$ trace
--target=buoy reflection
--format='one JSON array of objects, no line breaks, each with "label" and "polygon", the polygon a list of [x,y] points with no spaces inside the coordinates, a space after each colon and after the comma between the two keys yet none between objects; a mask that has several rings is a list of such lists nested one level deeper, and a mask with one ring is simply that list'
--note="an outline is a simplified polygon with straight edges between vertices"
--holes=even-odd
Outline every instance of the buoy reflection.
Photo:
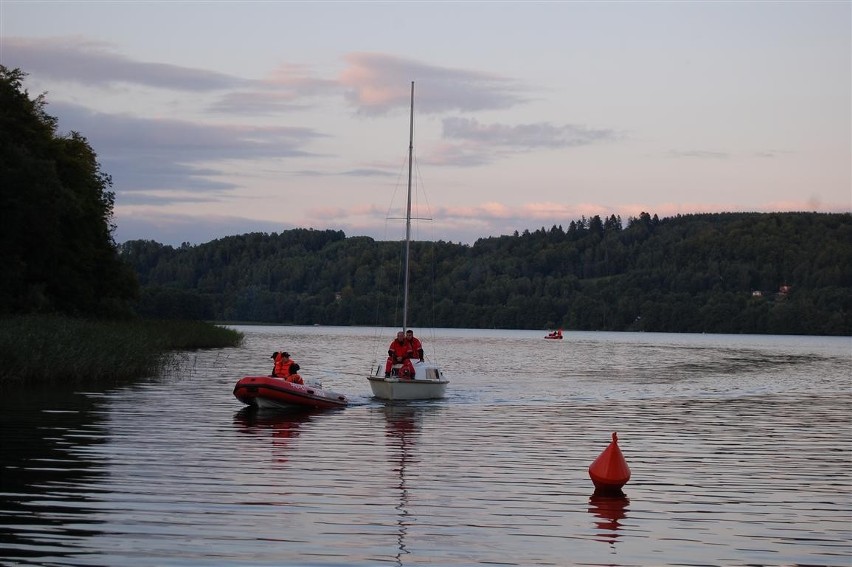
[{"label": "buoy reflection", "polygon": [[625,517],[630,502],[626,495],[616,496],[595,493],[589,499],[589,505],[588,512],[594,515],[596,529],[595,540],[614,545],[620,536],[619,531],[622,527],[622,521]]}]

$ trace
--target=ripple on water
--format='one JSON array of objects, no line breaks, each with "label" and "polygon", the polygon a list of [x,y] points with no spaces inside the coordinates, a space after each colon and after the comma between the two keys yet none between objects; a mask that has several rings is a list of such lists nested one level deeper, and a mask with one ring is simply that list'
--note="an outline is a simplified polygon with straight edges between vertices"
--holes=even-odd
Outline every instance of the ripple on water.
[{"label": "ripple on water", "polygon": [[[740,337],[568,333],[565,341],[541,341],[540,333],[455,331],[427,340],[426,351],[447,353],[451,383],[446,400],[392,405],[373,400],[364,376],[373,363],[361,354],[375,351],[372,332],[331,328],[250,328],[244,348],[188,353],[164,379],[102,393],[82,394],[57,403],[3,406],[6,423],[19,425],[4,437],[1,536],[7,564],[97,565],[206,564],[265,565],[366,565],[387,564],[472,565],[851,564],[851,538],[848,342]],[[321,378],[327,387],[346,393],[353,403],[347,409],[320,413],[247,411],[230,394],[239,376],[267,372],[269,352],[287,347],[303,367],[305,377]],[[622,498],[596,497],[586,469],[608,443],[614,430],[633,474]],[[324,358],[330,344],[341,352],[332,365]]]}]

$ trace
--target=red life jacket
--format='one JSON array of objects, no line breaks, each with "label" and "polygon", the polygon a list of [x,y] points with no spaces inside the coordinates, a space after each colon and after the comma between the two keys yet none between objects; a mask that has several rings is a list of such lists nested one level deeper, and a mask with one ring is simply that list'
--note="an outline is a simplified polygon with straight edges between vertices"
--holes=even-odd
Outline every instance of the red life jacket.
[{"label": "red life jacket", "polygon": [[415,337],[406,338],[410,348],[412,357],[416,357],[422,360],[423,358],[423,350],[421,341]]},{"label": "red life jacket", "polygon": [[394,339],[390,345],[388,350],[389,352],[389,356],[395,359],[398,358],[404,359],[412,356],[411,348],[408,342],[404,340],[401,344],[397,339]]},{"label": "red life jacket", "polygon": [[292,373],[294,374],[290,374],[285,377],[285,381],[288,382],[298,384],[304,384],[303,380],[299,374],[297,373]]},{"label": "red life jacket", "polygon": [[291,373],[291,367],[294,363],[293,359],[283,357],[283,355],[279,354],[275,359],[274,374],[277,377],[281,377],[283,378],[289,376]]}]

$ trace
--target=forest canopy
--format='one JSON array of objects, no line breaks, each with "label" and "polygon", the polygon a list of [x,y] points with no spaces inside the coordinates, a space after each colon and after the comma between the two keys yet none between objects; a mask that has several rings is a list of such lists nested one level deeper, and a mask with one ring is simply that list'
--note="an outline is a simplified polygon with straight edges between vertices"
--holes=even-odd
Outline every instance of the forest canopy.
[{"label": "forest canopy", "polygon": [[[542,329],[783,334],[852,335],[852,214],[792,213],[728,213],[685,215],[663,219],[645,212],[625,224],[618,216],[582,218],[560,226],[477,240],[472,246],[442,242],[413,242],[411,325],[468,328]],[[252,233],[219,239],[200,245],[175,248],[152,241],[128,241],[121,246],[122,257],[134,267],[143,288],[137,309],[148,316],[195,317],[217,320],[302,325],[399,325],[402,243],[376,241],[367,237],[347,237],[341,231],[297,229],[276,233]]]},{"label": "forest canopy", "polygon": [[0,272],[0,314],[59,313],[80,316],[114,317],[131,315],[129,302],[137,297],[138,284],[131,268],[120,259],[113,237],[112,213],[114,202],[111,178],[101,170],[96,154],[81,133],[58,134],[56,118],[47,114],[44,94],[32,99],[22,85],[25,74],[20,70],[0,66],[0,258],[3,268]]}]

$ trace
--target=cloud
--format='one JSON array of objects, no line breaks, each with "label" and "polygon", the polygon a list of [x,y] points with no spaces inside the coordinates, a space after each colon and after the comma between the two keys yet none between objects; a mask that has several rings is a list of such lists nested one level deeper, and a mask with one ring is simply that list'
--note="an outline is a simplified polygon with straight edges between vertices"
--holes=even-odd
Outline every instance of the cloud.
[{"label": "cloud", "polygon": [[494,124],[482,124],[476,120],[455,117],[443,119],[443,134],[445,138],[468,141],[496,146],[527,149],[544,148],[557,148],[588,145],[596,142],[613,140],[618,137],[614,131],[606,129],[590,129],[584,126],[570,125],[557,126],[549,123],[541,123],[514,125]]},{"label": "cloud", "polygon": [[474,167],[489,164],[522,151],[532,151],[540,149],[556,149],[568,147],[577,147],[618,140],[620,136],[616,131],[608,129],[593,129],[577,125],[558,125],[547,123],[540,123],[513,125],[499,124],[483,124],[476,120],[456,117],[443,119],[443,142],[430,148],[427,155],[420,155],[419,163],[438,166]]},{"label": "cloud", "polygon": [[[321,97],[345,96],[359,114],[381,114],[408,106],[411,97],[408,82],[400,82],[400,76],[412,77],[425,83],[417,95],[417,113],[433,113],[503,109],[530,102],[519,82],[492,74],[438,66],[381,53],[353,53],[343,56],[347,66],[336,80],[317,77],[309,67],[292,63],[281,64],[260,81],[174,65],[137,61],[114,52],[109,44],[72,36],[35,39],[4,38],[4,57],[45,78],[77,82],[89,88],[127,82],[165,89],[195,91],[217,91],[218,98],[207,108],[218,114],[256,116],[298,112],[316,106]],[[123,126],[133,128],[136,142],[132,148],[142,161],[153,148],[141,148],[149,141],[157,144],[154,154],[178,152],[173,172],[200,176],[191,166],[200,156],[189,155],[193,149],[215,159],[265,158],[275,143],[277,157],[308,156],[304,148],[309,136],[319,136],[310,130],[248,127],[244,129],[206,126],[184,121],[148,121],[91,112],[89,118],[71,127],[94,139],[107,140],[107,130],[119,134]],[[449,143],[438,147],[423,163],[469,167],[488,164],[503,157],[503,152],[584,145],[616,138],[614,131],[587,128],[583,126],[540,123],[516,125],[484,124],[475,120],[456,117],[443,120],[444,135]],[[357,167],[351,170],[354,175],[379,174],[374,169]],[[73,114],[82,115],[82,110],[72,111],[69,104],[63,122],[70,122]],[[127,148],[130,140],[113,140],[116,151]],[[230,151],[217,152],[213,146],[224,150],[223,137],[231,138]],[[149,170],[147,162],[134,169],[125,164],[125,172]],[[142,183],[141,188],[164,187],[163,183]],[[103,157],[118,160],[110,154]]]},{"label": "cloud", "polygon": [[219,100],[210,104],[209,110],[219,113],[247,115],[265,115],[302,110],[316,104],[316,98],[320,96],[341,96],[343,91],[338,81],[312,77],[303,65],[282,64],[262,80],[254,80],[207,70],[162,63],[138,61],[115,52],[110,44],[79,37],[58,37],[34,39],[11,37],[3,39],[3,57],[5,65],[22,68],[26,72],[48,80],[61,81],[99,88],[110,88],[118,84],[129,84],[174,91],[220,93]]},{"label": "cloud", "polygon": [[437,166],[476,167],[494,162],[501,153],[494,147],[481,143],[477,144],[469,143],[465,144],[457,143],[441,143],[430,148],[428,152],[417,157],[417,162],[424,165]]},{"label": "cloud", "polygon": [[199,204],[219,201],[227,195],[235,186],[223,184],[220,190],[212,181],[209,186],[202,189],[190,187],[181,190],[147,191],[121,191],[117,197],[117,203],[121,206],[139,205],[148,206],[164,206],[178,204]]},{"label": "cloud", "polygon": [[270,115],[282,113],[292,113],[305,110],[310,106],[301,102],[290,94],[271,91],[241,91],[224,94],[220,99],[209,106],[210,111],[231,115]]},{"label": "cloud", "polygon": [[518,83],[510,79],[491,74],[431,65],[414,60],[378,53],[352,53],[345,56],[348,67],[341,73],[340,83],[348,89],[347,98],[362,114],[383,114],[398,108],[408,108],[410,104],[410,82],[400,82],[400,76],[426,85],[415,91],[417,113],[430,114],[452,111],[474,111],[506,109],[530,101],[527,97],[521,95],[522,89]]},{"label": "cloud", "polygon": [[91,85],[108,86],[118,83],[129,83],[161,88],[194,91],[209,91],[233,88],[245,84],[246,80],[226,74],[169,64],[136,61],[111,50],[110,44],[77,37],[22,38],[18,37],[3,38],[3,58],[6,65],[20,68],[29,73],[37,73],[45,78]]},{"label": "cloud", "polygon": [[294,64],[282,64],[265,79],[252,83],[253,90],[241,90],[226,94],[210,108],[214,111],[231,114],[269,114],[300,111],[316,106],[322,97],[340,96],[342,91],[340,84],[336,80],[322,79],[313,76],[305,66]]},{"label": "cloud", "polygon": [[166,155],[178,155],[177,162],[190,162],[202,160],[234,159],[256,157],[305,156],[310,154],[301,147],[322,135],[309,128],[280,126],[274,127],[239,125],[210,124],[174,119],[144,118],[127,114],[115,114],[97,112],[76,104],[64,103],[51,103],[48,107],[48,112],[57,114],[62,129],[81,131],[88,138],[96,138],[112,153],[133,155],[144,152],[162,157]]},{"label": "cloud", "polygon": [[[163,243],[200,242],[246,232],[284,230],[295,226],[237,216],[168,214],[168,204],[194,204],[231,199],[242,186],[241,179],[262,177],[262,160],[329,157],[311,151],[312,144],[328,136],[312,128],[270,125],[267,115],[311,111],[327,96],[349,101],[355,114],[377,116],[399,110],[407,111],[411,94],[407,77],[418,82],[416,105],[418,114],[464,113],[507,109],[531,102],[526,87],[512,79],[492,74],[434,65],[380,53],[354,53],[344,56],[345,68],[336,78],[317,77],[309,68],[290,63],[281,64],[260,81],[174,65],[137,61],[115,52],[109,44],[66,37],[34,40],[3,38],[4,58],[47,83],[59,81],[76,82],[97,94],[124,83],[191,94],[191,101],[157,107],[158,119],[123,112],[105,112],[66,102],[49,101],[48,113],[57,117],[60,131],[79,131],[91,142],[104,171],[112,176],[117,197],[117,241],[154,236]],[[515,124],[486,123],[458,116],[443,119],[444,140],[417,159],[431,165],[466,167],[485,165],[520,151],[574,147],[618,140],[619,135],[612,130],[543,122]],[[612,214],[603,207],[532,202],[519,206],[490,201],[477,206],[440,209],[423,217],[434,217],[434,233],[454,241],[471,242],[477,238],[553,224],[567,223],[585,214]],[[325,205],[306,211],[299,222],[322,229],[344,230],[348,235],[386,236],[389,212],[383,208],[361,205],[347,209]],[[392,177],[398,174],[380,164],[342,164],[333,169],[313,168],[303,162],[289,174],[307,176]],[[180,104],[197,111],[213,111],[217,120],[224,115],[265,117],[254,124],[219,124],[168,116]],[[85,103],[102,104],[107,98],[89,97]],[[126,99],[113,97],[112,103],[127,104]]]},{"label": "cloud", "polygon": [[[104,172],[112,175],[116,194],[139,191],[170,190],[205,192],[210,199],[237,188],[236,184],[212,179],[224,173],[224,162],[231,160],[304,157],[317,155],[304,149],[313,141],[323,135],[309,128],[218,125],[171,119],[148,119],[125,114],[99,113],[78,105],[66,103],[52,103],[47,107],[48,113],[57,116],[60,132],[77,131],[83,133],[97,153]],[[165,193],[155,197],[149,196],[146,200],[164,203],[185,201],[176,195],[172,202]]]}]

